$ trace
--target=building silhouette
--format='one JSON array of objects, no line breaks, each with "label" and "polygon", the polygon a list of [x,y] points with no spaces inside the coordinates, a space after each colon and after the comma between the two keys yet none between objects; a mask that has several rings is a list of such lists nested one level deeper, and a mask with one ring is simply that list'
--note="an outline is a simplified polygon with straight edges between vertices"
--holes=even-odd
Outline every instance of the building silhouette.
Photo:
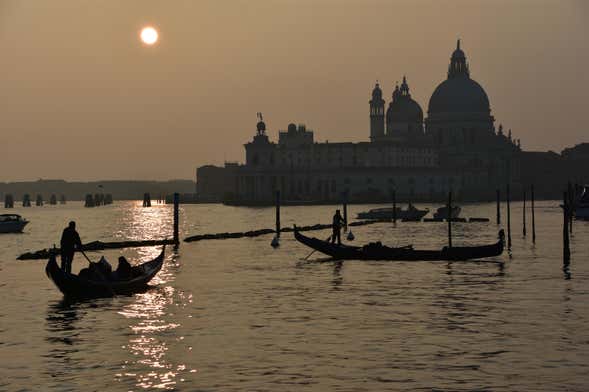
[{"label": "building silhouette", "polygon": [[[348,143],[314,142],[314,132],[303,125],[289,124],[286,130],[278,132],[278,142],[271,141],[266,131],[266,125],[260,113],[253,140],[245,144],[246,156],[244,165],[231,164],[221,168],[207,166],[197,169],[197,190],[198,196],[208,200],[216,199],[237,204],[269,204],[273,202],[275,191],[280,190],[283,200],[293,202],[338,202],[345,199],[351,202],[377,202],[390,200],[394,192],[398,200],[444,200],[450,190],[457,198],[465,200],[486,200],[495,197],[495,190],[509,183],[516,191],[532,181],[548,181],[535,173],[539,165],[554,165],[554,153],[522,152],[520,141],[514,139],[511,130],[506,133],[501,125],[496,127],[489,99],[483,87],[472,78],[467,58],[458,41],[456,48],[451,55],[446,78],[434,90],[429,101],[426,119],[420,105],[412,98],[407,78],[403,76],[401,85],[394,86],[388,108],[378,81],[373,88],[369,102],[369,142]],[[567,164],[556,171],[567,171]],[[556,174],[550,181],[558,180]]]}]

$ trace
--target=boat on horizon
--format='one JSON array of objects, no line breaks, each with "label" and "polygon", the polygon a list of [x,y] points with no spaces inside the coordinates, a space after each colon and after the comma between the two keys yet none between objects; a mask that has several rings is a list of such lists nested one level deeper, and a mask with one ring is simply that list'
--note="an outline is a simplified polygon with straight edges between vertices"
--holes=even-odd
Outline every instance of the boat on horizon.
[{"label": "boat on horizon", "polygon": [[0,214],[0,233],[21,233],[26,225],[30,222],[21,216],[17,214]]},{"label": "boat on horizon", "polygon": [[399,207],[394,208],[392,207],[387,207],[372,209],[366,212],[361,212],[357,214],[357,219],[370,220],[384,220],[389,221],[395,218],[400,220],[409,221],[419,221],[429,212],[428,208],[421,210],[409,203],[407,209],[404,210]]}]

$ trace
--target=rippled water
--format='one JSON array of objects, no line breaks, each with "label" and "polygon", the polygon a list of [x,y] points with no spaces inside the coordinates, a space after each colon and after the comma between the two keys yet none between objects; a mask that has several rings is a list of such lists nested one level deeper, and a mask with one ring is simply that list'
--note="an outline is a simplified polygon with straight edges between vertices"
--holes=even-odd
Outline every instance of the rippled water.
[{"label": "rippled water", "polygon": [[[171,235],[171,205],[142,208],[138,202],[122,202],[106,207],[85,210],[79,203],[14,210],[32,221],[23,235],[0,235],[0,390],[140,390],[153,388],[212,391],[376,391],[380,390],[583,391],[589,389],[589,223],[575,222],[570,270],[563,270],[561,240],[562,216],[556,202],[540,202],[537,211],[537,245],[521,235],[521,203],[512,205],[513,252],[483,263],[407,262],[317,262],[322,256],[314,254],[309,262],[301,261],[310,251],[284,233],[279,249],[270,248],[271,236],[182,244],[178,252],[168,251],[165,266],[153,282],[156,287],[139,295],[68,304],[44,274],[44,261],[15,261],[16,254],[57,244],[62,229],[71,218],[76,220],[83,241],[158,238]],[[182,205],[181,210],[181,235],[273,227],[273,210],[212,205]],[[357,243],[380,240],[387,244],[434,248],[446,244],[446,226],[442,223],[386,223],[354,228]],[[454,244],[495,242],[498,227],[493,223],[454,224]],[[334,207],[283,207],[283,225],[329,222]],[[106,257],[113,262],[120,253],[137,263],[157,255],[156,247],[105,251]],[[464,215],[494,217],[494,204],[464,205]],[[73,270],[86,266],[83,259],[77,255]],[[371,206],[349,206],[352,215]],[[318,237],[327,237],[329,231],[313,232]]]}]

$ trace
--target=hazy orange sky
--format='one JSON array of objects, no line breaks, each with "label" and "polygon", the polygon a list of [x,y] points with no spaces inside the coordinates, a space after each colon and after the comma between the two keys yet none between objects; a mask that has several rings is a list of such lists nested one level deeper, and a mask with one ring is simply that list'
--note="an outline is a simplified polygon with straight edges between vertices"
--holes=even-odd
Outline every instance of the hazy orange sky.
[{"label": "hazy orange sky", "polygon": [[[194,178],[195,167],[208,163],[221,164],[225,160],[244,161],[243,146],[255,133],[256,112],[263,111],[271,139],[290,122],[308,124],[319,141],[366,141],[369,135],[368,100],[376,78],[381,82],[388,104],[394,83],[406,73],[412,94],[426,112],[432,90],[445,78],[449,59],[459,37],[471,67],[471,76],[483,86],[489,96],[493,115],[506,129],[511,128],[525,150],[556,150],[589,140],[586,116],[589,93],[589,0],[475,0],[454,1],[298,0],[190,1],[0,0],[0,130],[2,137],[0,157],[0,181],[64,178],[69,180]],[[150,24],[159,28],[161,41],[154,47],[146,48],[137,39],[141,27]]]}]

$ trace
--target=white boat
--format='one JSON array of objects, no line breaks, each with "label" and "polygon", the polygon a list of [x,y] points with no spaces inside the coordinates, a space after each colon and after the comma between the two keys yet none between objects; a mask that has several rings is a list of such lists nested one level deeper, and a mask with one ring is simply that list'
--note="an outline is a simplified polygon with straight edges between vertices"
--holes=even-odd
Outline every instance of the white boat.
[{"label": "white boat", "polygon": [[0,214],[0,233],[20,233],[29,222],[17,214]]}]

